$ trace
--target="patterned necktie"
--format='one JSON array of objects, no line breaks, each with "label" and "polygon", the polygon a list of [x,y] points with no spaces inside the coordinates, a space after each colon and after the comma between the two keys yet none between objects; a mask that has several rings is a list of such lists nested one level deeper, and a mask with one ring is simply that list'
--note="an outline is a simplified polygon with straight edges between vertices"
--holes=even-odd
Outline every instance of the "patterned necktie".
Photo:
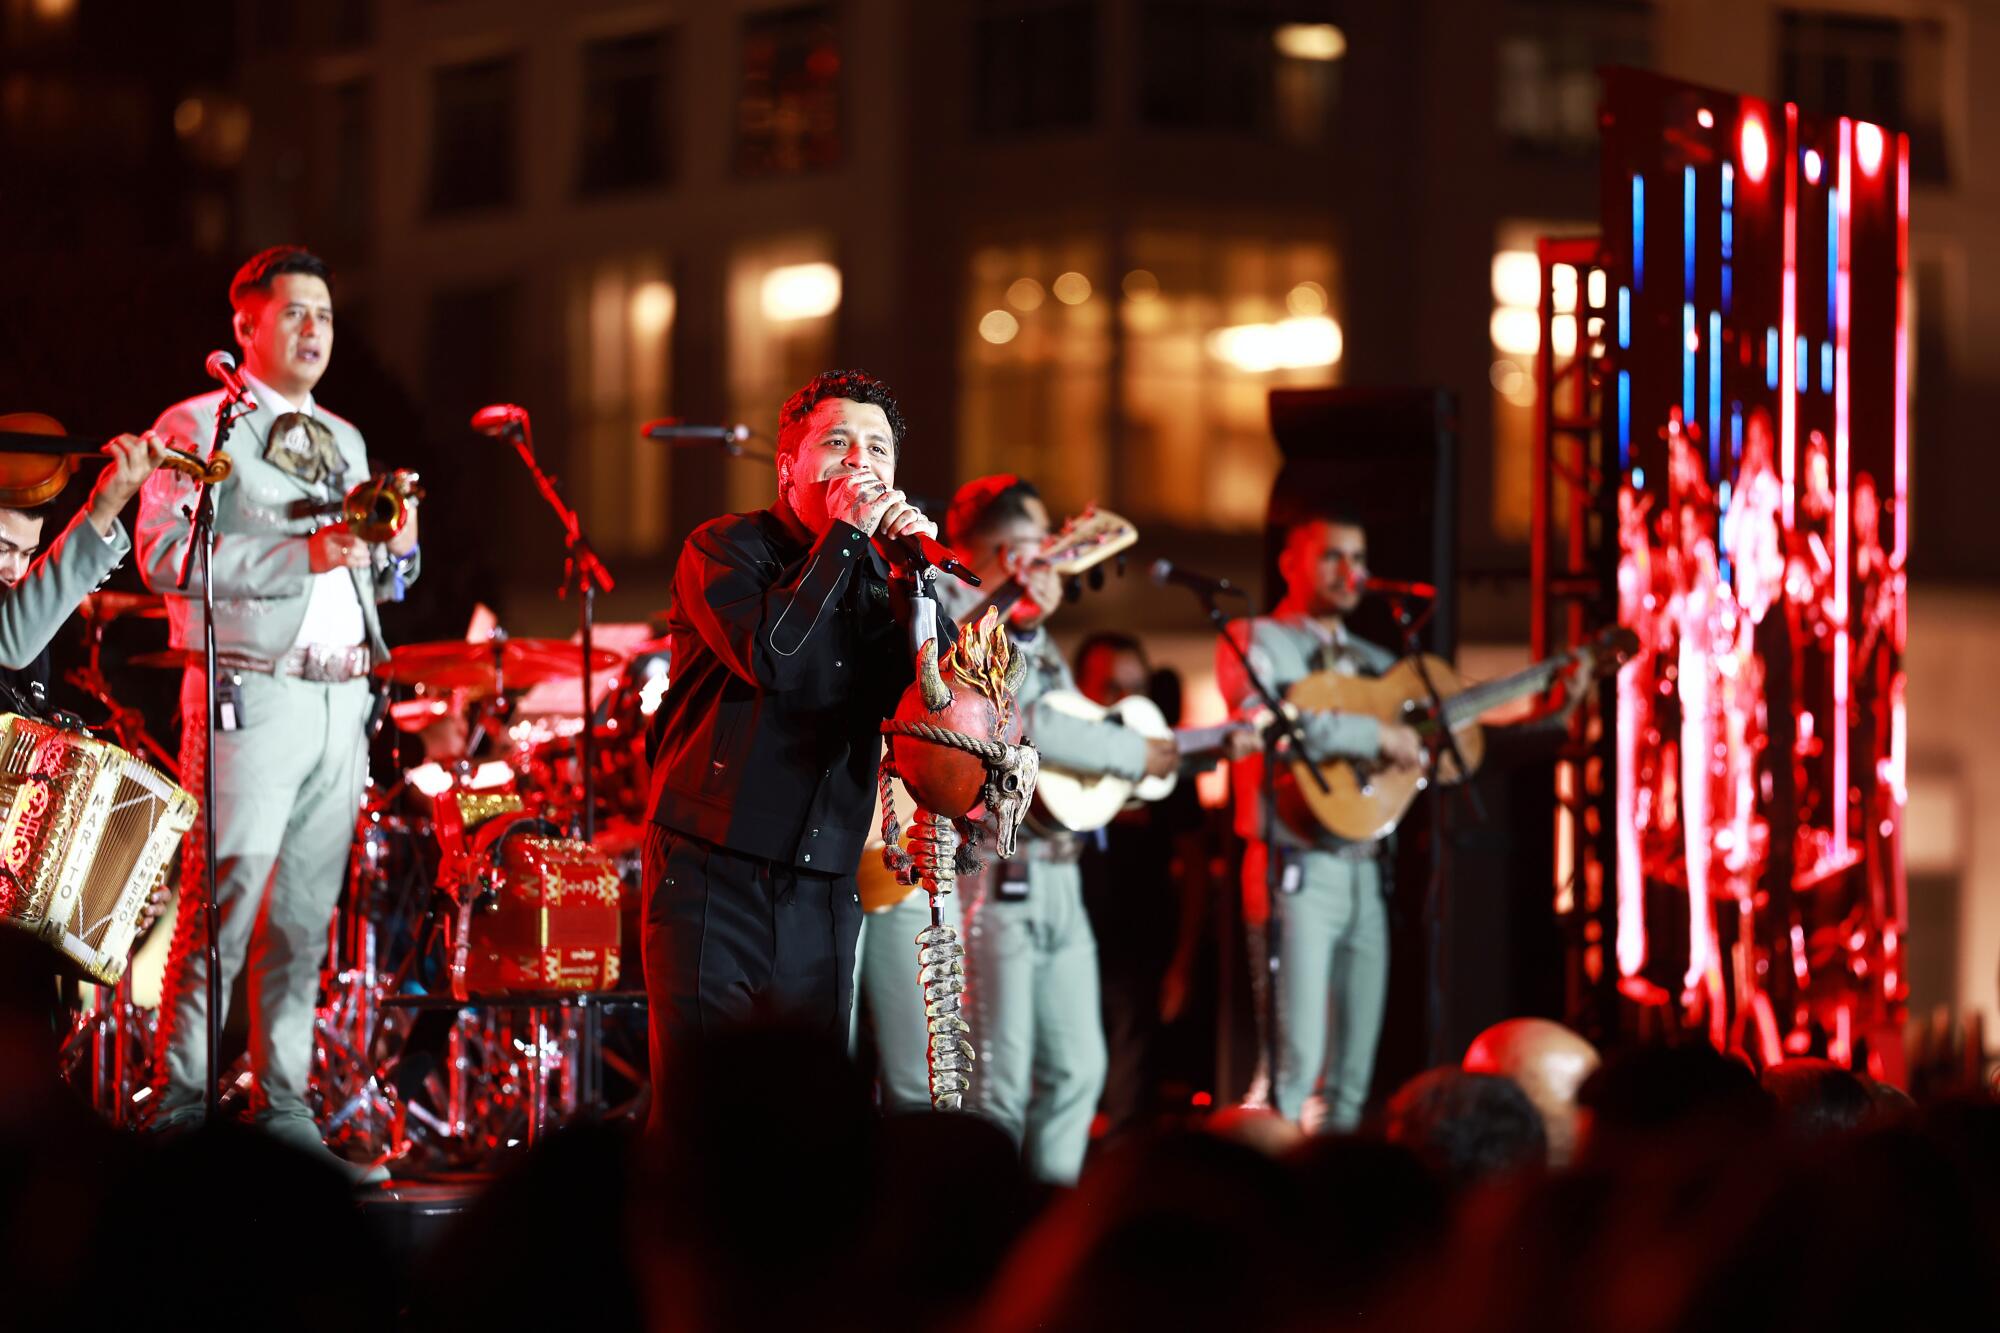
[{"label": "patterned necktie", "polygon": [[338,478],[344,470],[338,448],[330,428],[314,417],[298,412],[288,412],[278,417],[271,427],[263,455],[266,461],[309,486],[318,486],[330,478]]}]

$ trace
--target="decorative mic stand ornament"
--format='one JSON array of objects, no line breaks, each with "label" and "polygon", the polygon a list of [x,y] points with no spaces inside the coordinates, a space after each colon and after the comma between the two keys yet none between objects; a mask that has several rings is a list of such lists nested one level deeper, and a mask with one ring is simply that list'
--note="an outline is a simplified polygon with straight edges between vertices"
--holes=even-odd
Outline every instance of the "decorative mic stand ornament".
[{"label": "decorative mic stand ornament", "polygon": [[[935,1110],[961,1110],[974,1055],[969,1026],[960,1012],[965,985],[963,950],[956,929],[944,923],[940,898],[952,890],[958,875],[977,869],[981,824],[991,829],[1001,858],[1015,854],[1017,829],[1032,796],[1039,770],[1038,752],[1020,739],[1021,723],[1014,704],[1028,661],[1015,653],[998,613],[991,609],[940,658],[933,603],[922,592],[915,599],[917,678],[905,693],[893,718],[882,725],[890,750],[880,772],[885,864],[901,884],[922,886],[930,896],[931,923],[916,939],[927,1018],[930,1089]],[[900,777],[916,808],[906,851],[890,798],[891,775]],[[983,805],[986,817],[962,838],[956,822]]]}]

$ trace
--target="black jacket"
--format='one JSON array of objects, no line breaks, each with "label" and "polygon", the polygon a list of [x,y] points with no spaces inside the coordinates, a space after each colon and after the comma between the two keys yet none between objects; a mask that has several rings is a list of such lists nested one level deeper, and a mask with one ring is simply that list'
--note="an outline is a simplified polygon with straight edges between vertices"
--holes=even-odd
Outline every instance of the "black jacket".
[{"label": "black jacket", "polygon": [[45,646],[32,663],[18,669],[0,668],[0,710],[16,712],[39,718],[46,712],[47,692],[51,674],[50,650]]},{"label": "black jacket", "polygon": [[905,602],[867,537],[840,521],[811,547],[769,510],[718,518],[695,530],[678,557],[669,627],[673,680],[649,728],[652,821],[714,844],[812,873],[849,876],[858,866],[873,806],[880,756],[880,722],[893,713],[914,672],[909,643],[899,613]]}]

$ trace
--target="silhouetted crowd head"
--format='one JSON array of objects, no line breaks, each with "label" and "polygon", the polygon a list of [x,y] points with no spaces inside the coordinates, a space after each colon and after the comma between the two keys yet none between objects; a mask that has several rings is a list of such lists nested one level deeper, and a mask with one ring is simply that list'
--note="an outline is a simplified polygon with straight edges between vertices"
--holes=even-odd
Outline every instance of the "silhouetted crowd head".
[{"label": "silhouetted crowd head", "polygon": [[814,1037],[771,1030],[733,1033],[685,1050],[660,1087],[660,1132],[644,1138],[625,1125],[577,1125],[543,1139],[424,1247],[392,1244],[380,1218],[321,1166],[252,1131],[222,1127],[156,1143],[107,1130],[48,1080],[13,1080],[0,1096],[0,1327],[133,1326],[184,1317],[226,1326],[293,1329],[861,1330],[1358,1329],[1578,1330],[2000,1328],[2000,1108],[1973,1093],[1921,1105],[1826,1061],[1792,1060],[1762,1074],[1703,1045],[1637,1048],[1604,1059],[1555,1025],[1499,1027],[1475,1041],[1463,1068],[1432,1069],[1401,1087],[1363,1134],[1308,1139],[1267,1112],[1239,1107],[1125,1136],[1094,1156],[1076,1190],[1054,1192],[1029,1181],[1007,1136],[973,1115],[878,1118],[869,1087],[841,1053]]}]

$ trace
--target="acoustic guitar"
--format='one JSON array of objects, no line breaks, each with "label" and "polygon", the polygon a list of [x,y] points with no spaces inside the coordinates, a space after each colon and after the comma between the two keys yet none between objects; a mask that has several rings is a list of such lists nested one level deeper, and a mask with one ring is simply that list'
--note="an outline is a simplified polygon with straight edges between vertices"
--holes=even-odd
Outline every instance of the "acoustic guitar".
[{"label": "acoustic guitar", "polygon": [[[1155,802],[1167,798],[1177,787],[1178,773],[1132,780],[1111,773],[1086,774],[1056,766],[1045,758],[1038,779],[1031,821],[1043,828],[1082,834],[1104,827],[1132,801]],[[1151,699],[1135,694],[1106,707],[1075,691],[1059,690],[1044,694],[1037,704],[1087,722],[1115,722],[1148,739],[1172,739],[1183,756],[1219,750],[1231,735],[1251,729],[1248,721],[1232,721],[1205,727],[1174,729]]]},{"label": "acoustic guitar", "polygon": [[1639,648],[1633,631],[1621,626],[1606,629],[1593,643],[1538,662],[1511,675],[1467,688],[1444,660],[1425,654],[1423,664],[1443,701],[1442,717],[1435,712],[1415,661],[1406,658],[1380,677],[1357,677],[1324,670],[1300,679],[1287,691],[1287,704],[1299,710],[1366,714],[1382,721],[1408,724],[1424,739],[1433,759],[1427,768],[1404,768],[1384,763],[1335,758],[1316,765],[1330,790],[1322,792],[1308,774],[1309,761],[1294,757],[1276,782],[1277,812],[1301,836],[1314,837],[1322,829],[1350,842],[1376,841],[1394,830],[1418,795],[1434,779],[1452,785],[1465,778],[1442,745],[1442,731],[1447,725],[1470,772],[1477,772],[1486,745],[1479,719],[1504,704],[1542,692],[1589,651],[1595,675],[1608,674]]}]

